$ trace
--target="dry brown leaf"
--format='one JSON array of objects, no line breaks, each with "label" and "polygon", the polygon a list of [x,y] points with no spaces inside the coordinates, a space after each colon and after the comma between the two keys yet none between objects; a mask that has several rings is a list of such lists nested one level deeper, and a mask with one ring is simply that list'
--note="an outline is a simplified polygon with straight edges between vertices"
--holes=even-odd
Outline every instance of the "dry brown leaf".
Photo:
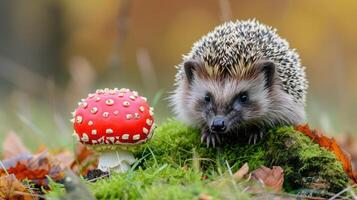
[{"label": "dry brown leaf", "polygon": [[73,163],[74,159],[74,156],[72,152],[68,150],[63,150],[59,152],[54,154],[53,156],[58,162],[59,160],[59,163],[60,167],[64,169],[65,168],[70,168],[72,163]]},{"label": "dry brown leaf", "polygon": [[239,180],[244,177],[247,173],[248,175],[249,169],[248,163],[245,163],[237,172],[233,174],[233,176],[235,180]]},{"label": "dry brown leaf", "polygon": [[13,174],[9,175],[0,177],[0,199],[13,200],[19,200],[17,199],[26,200],[32,200],[37,199],[35,195],[34,197],[23,184],[19,181],[16,178]]},{"label": "dry brown leaf", "polygon": [[20,154],[26,153],[30,153],[30,152],[24,145],[22,141],[15,132],[11,131],[6,137],[3,142],[3,159],[8,159],[12,157],[14,157]]},{"label": "dry brown leaf", "polygon": [[275,192],[279,192],[281,191],[284,180],[284,176],[283,169],[279,166],[273,166],[273,168],[271,169],[267,167],[263,166],[257,169],[252,172],[251,178],[257,180],[263,184],[263,186],[271,189]]}]

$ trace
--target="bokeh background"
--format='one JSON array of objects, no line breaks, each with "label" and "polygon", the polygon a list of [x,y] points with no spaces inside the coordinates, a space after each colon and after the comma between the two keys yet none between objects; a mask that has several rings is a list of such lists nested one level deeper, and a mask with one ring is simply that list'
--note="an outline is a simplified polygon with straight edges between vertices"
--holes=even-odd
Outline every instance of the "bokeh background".
[{"label": "bokeh background", "polygon": [[322,128],[330,134],[353,133],[357,134],[357,50],[357,0],[332,1],[320,0],[286,0],[252,1],[234,0],[186,0],[174,1],[152,0],[148,1],[112,0],[101,1],[93,0],[80,1],[66,0],[41,0],[33,1],[11,0],[1,0],[0,5],[0,140],[8,133],[13,131],[23,137],[28,145],[34,147],[44,143],[51,148],[71,144],[72,127],[69,121],[71,112],[75,107],[78,101],[97,88],[127,87],[138,91],[156,103],[155,108],[159,123],[172,116],[166,98],[173,87],[175,71],[174,66],[180,62],[183,54],[189,51],[192,43],[221,23],[230,20],[255,18],[278,29],[278,33],[289,41],[291,46],[300,53],[303,65],[306,66],[310,85],[307,107],[308,120],[313,126]]}]

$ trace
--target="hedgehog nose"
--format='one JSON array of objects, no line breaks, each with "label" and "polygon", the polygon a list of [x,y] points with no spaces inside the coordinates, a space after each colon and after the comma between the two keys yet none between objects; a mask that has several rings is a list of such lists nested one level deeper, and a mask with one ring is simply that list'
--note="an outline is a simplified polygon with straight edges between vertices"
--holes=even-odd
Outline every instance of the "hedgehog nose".
[{"label": "hedgehog nose", "polygon": [[215,132],[224,132],[226,129],[225,121],[223,117],[216,117],[213,121],[211,125],[211,130]]}]

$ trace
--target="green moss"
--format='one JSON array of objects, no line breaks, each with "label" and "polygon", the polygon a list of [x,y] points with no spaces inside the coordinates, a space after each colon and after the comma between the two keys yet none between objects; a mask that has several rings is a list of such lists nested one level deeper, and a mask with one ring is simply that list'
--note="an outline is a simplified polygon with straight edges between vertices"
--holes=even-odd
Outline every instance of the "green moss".
[{"label": "green moss", "polygon": [[338,161],[333,153],[321,147],[312,141],[306,136],[288,127],[283,127],[271,132],[267,142],[267,152],[265,157],[268,159],[269,166],[276,165],[282,166],[285,171],[285,182],[284,187],[288,190],[304,189],[304,188],[321,190],[322,191],[337,192],[346,187],[348,180],[347,176],[343,169],[342,164]]},{"label": "green moss", "polygon": [[[176,120],[170,120],[156,129],[155,134],[151,141],[143,145],[134,152],[139,160],[128,173],[114,174],[108,179],[104,179],[88,185],[98,199],[197,199],[202,192],[218,199],[249,199],[249,194],[242,191],[240,184],[232,180],[228,180],[221,184],[212,185],[212,181],[222,178],[229,171],[235,171],[247,161],[251,171],[263,165],[270,167],[275,166],[281,166],[285,172],[284,191],[291,192],[312,191],[320,195],[324,192],[337,192],[346,187],[348,179],[340,163],[331,152],[321,148],[307,137],[290,127],[282,127],[272,131],[262,140],[258,144],[252,145],[237,144],[233,145],[224,145],[217,148],[206,148],[200,141],[200,136],[198,130],[186,126]],[[202,181],[202,177],[208,178]]]},{"label": "green moss", "polygon": [[224,189],[222,194],[219,189],[213,187],[206,184],[211,180],[201,181],[202,173],[196,171],[191,168],[178,168],[165,164],[163,165],[157,165],[144,169],[146,170],[140,169],[123,174],[115,174],[109,179],[104,179],[97,182],[89,184],[90,189],[91,188],[97,199],[168,199],[172,200],[179,199],[198,199],[198,196],[203,193],[215,197],[223,197],[223,195],[228,195],[231,197],[242,197],[239,199],[247,199],[249,198],[248,194],[244,193],[241,189],[233,190],[232,186]]},{"label": "green moss", "polygon": [[246,145],[242,144],[230,145],[224,145],[218,148],[206,148],[200,141],[200,136],[198,131],[192,128],[186,126],[174,120],[170,120],[158,128],[152,141],[143,146],[137,153],[137,157],[148,156],[142,167],[165,163],[178,167],[185,165],[201,170],[206,175],[214,175],[218,172],[227,171],[227,165],[230,166],[232,171],[236,170],[247,161],[251,169],[255,169],[263,165],[270,167],[274,166],[279,166],[283,167],[285,174],[285,180],[284,187],[286,191],[291,192],[294,190],[309,189],[332,192],[337,192],[343,189],[347,184],[348,178],[342,166],[333,153],[321,147],[312,141],[306,136],[290,127],[283,127],[271,130],[265,139],[254,145]]}]

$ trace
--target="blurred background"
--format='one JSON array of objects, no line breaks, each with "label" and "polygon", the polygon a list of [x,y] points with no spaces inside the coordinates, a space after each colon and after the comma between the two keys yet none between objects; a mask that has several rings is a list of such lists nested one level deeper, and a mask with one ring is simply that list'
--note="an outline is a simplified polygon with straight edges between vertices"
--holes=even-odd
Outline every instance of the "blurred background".
[{"label": "blurred background", "polygon": [[310,84],[307,106],[308,120],[312,126],[320,127],[330,134],[351,133],[357,134],[357,65],[357,25],[356,20],[357,0],[334,1],[316,0],[285,1],[275,0],[266,1],[220,0],[189,0],[171,1],[153,0],[149,1],[111,0],[102,1],[92,0],[81,1],[65,0],[40,0],[34,1],[10,0],[1,0],[0,5],[0,140],[8,133],[13,131],[22,136],[30,147],[45,144],[50,147],[66,146],[71,144],[72,127],[69,121],[71,112],[76,106],[78,101],[97,88],[127,87],[138,91],[152,101],[159,99],[155,106],[156,116],[159,123],[172,116],[166,98],[173,87],[176,64],[180,63],[182,55],[189,51],[192,43],[221,23],[230,20],[254,18],[278,29],[278,33],[289,41],[291,46],[300,53],[303,65],[307,67],[307,73]]}]

